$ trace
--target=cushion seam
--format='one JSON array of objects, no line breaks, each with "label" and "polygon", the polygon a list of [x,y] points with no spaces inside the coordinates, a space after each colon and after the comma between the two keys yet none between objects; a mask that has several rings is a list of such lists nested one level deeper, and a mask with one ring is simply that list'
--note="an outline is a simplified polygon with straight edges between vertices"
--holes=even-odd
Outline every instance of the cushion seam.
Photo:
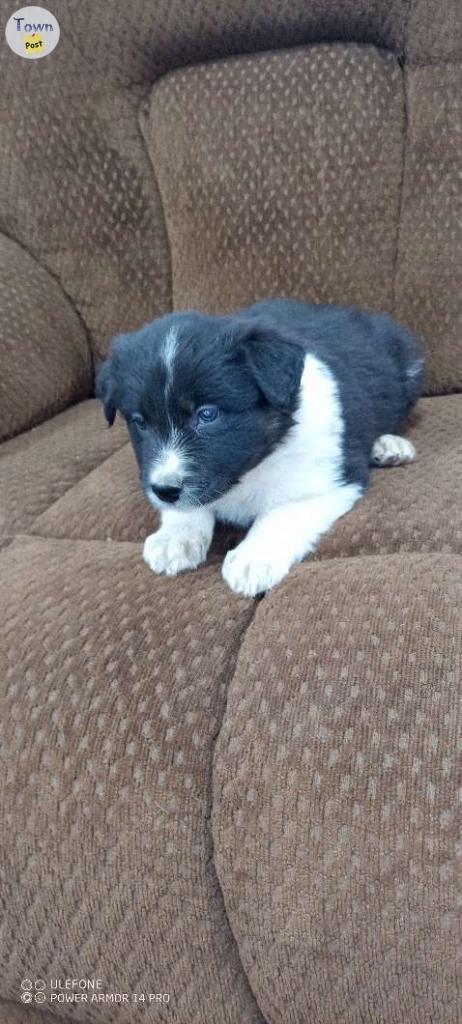
[{"label": "cushion seam", "polygon": [[[71,307],[80,324],[85,340],[91,381],[93,385],[86,396],[88,400],[94,393],[95,366],[90,333],[83,319],[72,298],[66,290],[59,276],[48,268],[46,264],[42,263],[38,256],[21,241],[14,236],[2,227],[1,233],[12,242],[13,242],[25,253],[45,272],[54,280],[61,290],[63,295]],[[28,428],[24,431],[20,431],[12,436],[16,437],[26,432]],[[45,422],[54,417],[47,417],[41,422]],[[73,403],[65,407],[67,408],[71,407]]]},{"label": "cushion seam", "polygon": [[[222,717],[212,740],[211,777],[210,802],[210,809],[206,819],[206,826],[210,831],[210,835],[212,850],[212,863],[223,916],[231,937],[238,962],[244,979],[261,1017],[261,1021],[255,1020],[254,1024],[266,1024],[264,1017],[246,971],[242,962],[239,946],[228,915],[222,887],[216,865],[213,821],[214,799],[215,754],[217,741],[221,732],[228,705],[228,694],[236,672],[236,668],[242,646],[256,615],[259,604],[265,599],[254,599],[252,610],[246,625],[240,636],[239,641],[233,654],[229,672],[229,677]],[[251,1024],[250,1019],[246,1024]]]},{"label": "cushion seam", "polygon": [[[215,834],[213,826],[214,797],[215,789],[214,783],[215,777],[215,757],[217,745],[227,711],[229,694],[235,678],[238,658],[250,627],[253,623],[258,611],[258,607],[267,596],[271,596],[273,591],[269,591],[263,599],[255,601],[253,613],[242,635],[241,640],[234,664],[230,681],[227,690],[225,706],[221,723],[213,740],[212,781],[212,800],[211,804],[212,816],[212,854],[215,873],[227,922],[234,941],[240,964],[250,990],[255,998],[256,1005],[260,1008],[246,971],[242,963],[238,941],[234,933],[227,911],[224,892],[217,867],[215,853]],[[419,557],[419,554],[429,558],[438,557],[445,557],[444,553],[433,552],[435,553],[406,553],[406,557]],[[351,558],[337,558],[336,561],[351,561]],[[454,556],[458,561],[462,562],[462,555]],[[385,554],[381,556],[374,556],[383,558],[390,557]],[[449,555],[445,556],[452,561],[454,557]],[[321,561],[315,565],[323,565]]]},{"label": "cushion seam", "polygon": [[[38,519],[43,515],[50,511],[62,498],[68,494],[94,472],[100,468],[124,447],[128,443],[125,439],[121,445],[110,454],[104,458],[78,480],[73,482],[70,486],[63,491],[61,495],[44,508],[30,523],[26,531],[20,531],[15,532],[14,536],[21,535],[27,535],[28,531],[32,530]],[[67,538],[56,538],[50,537],[43,539],[69,540],[71,541],[76,539],[71,537]],[[42,536],[40,533],[34,534],[32,532],[31,536]]]}]

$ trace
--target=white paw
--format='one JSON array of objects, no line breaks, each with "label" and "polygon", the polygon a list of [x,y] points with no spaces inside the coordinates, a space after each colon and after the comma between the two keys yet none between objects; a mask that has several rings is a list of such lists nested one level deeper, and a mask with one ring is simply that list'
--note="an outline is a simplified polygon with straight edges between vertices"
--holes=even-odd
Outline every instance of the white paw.
[{"label": "white paw", "polygon": [[172,576],[182,571],[194,569],[206,559],[209,539],[200,534],[195,536],[174,530],[161,528],[155,533],[147,537],[143,550],[143,559],[154,572]]},{"label": "white paw", "polygon": [[272,557],[270,553],[256,549],[252,550],[252,546],[244,541],[236,548],[227,554],[223,564],[222,571],[223,577],[233,591],[238,594],[249,597],[253,597],[270,589],[282,580],[287,574],[290,568],[290,563]]},{"label": "white paw", "polygon": [[414,460],[416,456],[416,452],[414,446],[408,439],[395,435],[387,434],[378,438],[374,444],[371,457],[373,463],[380,466],[395,466],[410,462]]}]

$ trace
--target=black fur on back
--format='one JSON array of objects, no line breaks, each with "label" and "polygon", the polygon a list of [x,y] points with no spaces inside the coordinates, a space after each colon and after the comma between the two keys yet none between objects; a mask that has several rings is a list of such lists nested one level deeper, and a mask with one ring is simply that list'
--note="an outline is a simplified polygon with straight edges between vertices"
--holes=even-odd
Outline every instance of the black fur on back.
[{"label": "black fur on back", "polygon": [[405,328],[388,316],[347,307],[310,304],[288,299],[277,299],[257,303],[238,314],[279,329],[298,343],[304,352],[313,354],[326,364],[336,380],[344,421],[344,435],[343,444],[345,481],[366,485],[369,477],[370,455],[375,440],[384,433],[397,434],[403,426],[411,409],[421,395],[424,383],[425,367],[422,349],[417,339]]}]

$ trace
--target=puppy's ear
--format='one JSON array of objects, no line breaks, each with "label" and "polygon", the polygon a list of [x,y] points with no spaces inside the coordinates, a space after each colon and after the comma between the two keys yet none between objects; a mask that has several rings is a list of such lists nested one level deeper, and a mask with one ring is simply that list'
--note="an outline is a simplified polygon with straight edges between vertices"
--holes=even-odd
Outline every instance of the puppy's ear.
[{"label": "puppy's ear", "polygon": [[302,348],[294,340],[275,329],[257,321],[249,321],[242,329],[239,345],[240,352],[256,383],[269,404],[282,410],[293,410],[296,404],[304,363],[304,354]]},{"label": "puppy's ear", "polygon": [[109,426],[113,425],[116,414],[116,407],[114,399],[114,390],[113,371],[110,357],[102,363],[97,372],[96,381],[96,396],[102,401],[106,418]]}]

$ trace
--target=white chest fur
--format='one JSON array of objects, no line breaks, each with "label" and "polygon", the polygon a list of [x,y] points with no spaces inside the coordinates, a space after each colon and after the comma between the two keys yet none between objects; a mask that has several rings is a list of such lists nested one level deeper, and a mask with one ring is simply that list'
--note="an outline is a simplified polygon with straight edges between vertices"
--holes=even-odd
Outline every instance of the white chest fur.
[{"label": "white chest fur", "polygon": [[294,416],[295,423],[284,440],[276,450],[251,471],[211,507],[219,519],[246,526],[256,517],[287,503],[328,494],[341,483],[342,458],[341,445],[344,426],[336,382],[328,368],[314,356],[307,355],[301,380],[299,408]]}]

